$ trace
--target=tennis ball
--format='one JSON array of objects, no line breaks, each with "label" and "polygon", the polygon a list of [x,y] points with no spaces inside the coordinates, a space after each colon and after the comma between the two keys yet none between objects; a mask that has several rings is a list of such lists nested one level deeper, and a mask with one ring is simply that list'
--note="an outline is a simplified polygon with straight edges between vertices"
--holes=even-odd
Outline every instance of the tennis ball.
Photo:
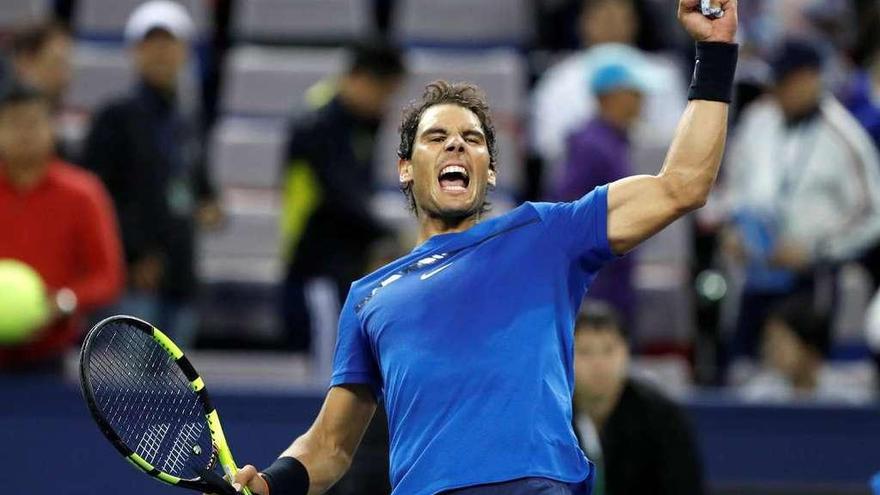
[{"label": "tennis ball", "polygon": [[0,259],[0,345],[10,345],[23,343],[44,324],[49,315],[49,308],[45,286],[41,277],[35,270],[25,263],[11,259]]}]

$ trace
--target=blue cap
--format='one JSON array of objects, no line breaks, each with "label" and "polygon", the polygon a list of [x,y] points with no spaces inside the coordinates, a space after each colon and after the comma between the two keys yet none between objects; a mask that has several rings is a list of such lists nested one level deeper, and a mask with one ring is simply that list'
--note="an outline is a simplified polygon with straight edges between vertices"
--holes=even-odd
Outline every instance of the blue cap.
[{"label": "blue cap", "polygon": [[823,56],[818,46],[813,42],[809,40],[799,39],[787,39],[778,47],[771,58],[770,63],[774,78],[777,82],[796,71],[802,69],[810,69],[821,70],[823,62]]},{"label": "blue cap", "polygon": [[599,95],[618,90],[631,90],[639,92],[644,92],[646,88],[643,82],[636,74],[634,70],[623,64],[615,62],[611,62],[602,65],[596,68],[593,73],[590,82],[590,89],[594,94]]}]

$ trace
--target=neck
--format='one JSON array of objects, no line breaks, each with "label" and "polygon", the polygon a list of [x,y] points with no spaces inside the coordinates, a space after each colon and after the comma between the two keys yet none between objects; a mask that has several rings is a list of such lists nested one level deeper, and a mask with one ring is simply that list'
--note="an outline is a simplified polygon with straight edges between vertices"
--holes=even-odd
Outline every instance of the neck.
[{"label": "neck", "polygon": [[479,222],[479,213],[474,214],[466,217],[453,219],[433,216],[421,211],[419,216],[420,230],[418,241],[419,245],[436,235],[450,233],[462,232],[468,230]]},{"label": "neck", "polygon": [[156,94],[166,101],[170,102],[174,100],[176,96],[176,86],[149,80],[150,79],[144,78],[142,79],[143,85],[150,91]]},{"label": "neck", "polygon": [[626,134],[629,127],[629,123],[627,118],[617,116],[612,112],[605,112],[600,115],[601,120],[622,133]]},{"label": "neck", "polygon": [[48,159],[43,161],[19,162],[8,161],[3,163],[2,170],[5,175],[14,188],[22,191],[31,189],[37,185],[44,176],[48,165]]},{"label": "neck", "polygon": [[575,399],[579,409],[587,413],[598,429],[601,430],[614,410],[618,403],[624,387],[624,382],[620,381],[608,394],[598,395],[590,394],[585,392],[577,393]]}]

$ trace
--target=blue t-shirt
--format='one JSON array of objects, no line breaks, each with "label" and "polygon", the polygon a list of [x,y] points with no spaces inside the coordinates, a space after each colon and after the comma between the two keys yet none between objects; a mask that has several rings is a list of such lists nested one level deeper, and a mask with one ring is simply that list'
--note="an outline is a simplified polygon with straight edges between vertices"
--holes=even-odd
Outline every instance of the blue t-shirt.
[{"label": "blue t-shirt", "polygon": [[342,311],[331,385],[368,384],[384,397],[389,421],[391,479],[395,495],[428,495],[455,488],[531,476],[545,477],[566,482],[579,482],[589,475],[590,465],[579,446],[572,428],[573,358],[573,324],[582,299],[597,270],[613,256],[607,238],[607,186],[603,186],[572,203],[526,203],[504,215],[476,225],[465,232],[435,235],[404,257],[354,283]]}]

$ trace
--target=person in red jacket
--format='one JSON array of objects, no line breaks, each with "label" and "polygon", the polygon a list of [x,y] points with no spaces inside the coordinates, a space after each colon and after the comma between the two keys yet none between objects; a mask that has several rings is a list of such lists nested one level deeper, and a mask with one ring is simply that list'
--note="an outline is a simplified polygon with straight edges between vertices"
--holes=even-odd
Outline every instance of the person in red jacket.
[{"label": "person in red jacket", "polygon": [[0,346],[0,369],[50,369],[58,366],[65,351],[77,342],[81,332],[83,316],[92,310],[114,302],[123,288],[124,268],[118,231],[111,201],[99,179],[89,172],[57,159],[54,154],[50,104],[44,95],[31,88],[15,82],[0,95],[0,259],[16,259],[29,265],[40,274],[46,286],[50,312],[49,323],[36,331],[27,342],[11,346]]}]

